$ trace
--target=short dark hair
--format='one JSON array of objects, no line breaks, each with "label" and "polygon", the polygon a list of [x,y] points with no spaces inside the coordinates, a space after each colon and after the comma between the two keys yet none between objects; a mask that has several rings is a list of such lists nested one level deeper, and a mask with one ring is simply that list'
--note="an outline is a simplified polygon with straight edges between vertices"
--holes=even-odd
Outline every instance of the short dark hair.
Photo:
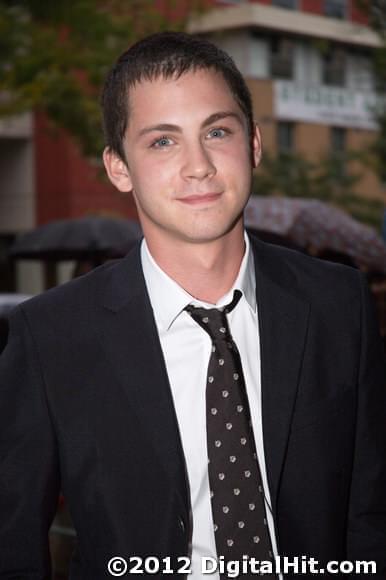
[{"label": "short dark hair", "polygon": [[186,72],[204,69],[212,69],[222,74],[224,79],[245,116],[247,122],[249,135],[253,133],[253,112],[251,95],[243,77],[230,56],[211,42],[205,39],[182,32],[169,32],[155,33],[137,42],[121,55],[106,77],[101,99],[102,105],[105,140],[108,148],[118,154],[121,159],[125,160],[123,141],[128,124],[129,112],[129,88],[144,80],[153,80],[159,77],[170,78],[178,78]]}]

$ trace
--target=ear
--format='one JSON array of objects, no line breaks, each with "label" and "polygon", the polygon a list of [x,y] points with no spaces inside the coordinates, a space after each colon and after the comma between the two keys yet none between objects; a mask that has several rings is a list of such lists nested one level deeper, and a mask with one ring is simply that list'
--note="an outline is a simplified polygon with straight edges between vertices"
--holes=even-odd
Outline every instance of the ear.
[{"label": "ear", "polygon": [[260,130],[259,129],[257,123],[255,123],[254,126],[254,131],[252,137],[252,158],[253,168],[259,167],[258,166],[261,160],[262,154],[262,146]]},{"label": "ear", "polygon": [[121,192],[131,192],[133,188],[132,182],[129,170],[125,162],[113,151],[109,147],[105,147],[103,154],[103,160],[108,177],[114,186]]}]

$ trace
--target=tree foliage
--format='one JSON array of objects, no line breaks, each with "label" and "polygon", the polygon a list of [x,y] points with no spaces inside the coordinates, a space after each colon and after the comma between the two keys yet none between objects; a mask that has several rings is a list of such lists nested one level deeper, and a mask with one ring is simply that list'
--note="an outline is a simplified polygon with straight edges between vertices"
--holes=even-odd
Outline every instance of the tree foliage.
[{"label": "tree foliage", "polygon": [[376,90],[379,96],[378,104],[374,112],[378,122],[379,128],[379,133],[378,137],[374,143],[373,149],[375,164],[374,169],[382,181],[386,183],[386,81],[386,0],[356,0],[358,6],[368,17],[370,26],[376,31],[380,38],[381,42],[380,47],[374,50],[373,66],[375,75],[375,84]]},{"label": "tree foliage", "polygon": [[[32,109],[44,111],[54,124],[68,130],[77,140],[85,154],[91,156],[100,154],[102,143],[100,116],[98,97],[103,79],[108,69],[120,53],[141,36],[170,27],[166,16],[176,3],[171,0],[164,0],[164,11],[157,11],[154,0],[54,0],[0,0],[0,116],[9,116]],[[173,27],[178,28],[183,25],[183,19],[174,20]],[[193,2],[193,7],[199,8],[199,2]]]},{"label": "tree foliage", "polygon": [[361,173],[353,171],[350,166],[354,162],[358,165],[364,162],[362,153],[357,151],[351,151],[334,156],[326,155],[322,156],[317,162],[298,154],[289,153],[272,156],[266,153],[260,166],[254,177],[253,188],[253,193],[257,195],[271,195],[320,199],[331,203],[347,211],[359,220],[379,228],[383,204],[370,199],[366,199],[355,192],[355,187],[361,178]]}]

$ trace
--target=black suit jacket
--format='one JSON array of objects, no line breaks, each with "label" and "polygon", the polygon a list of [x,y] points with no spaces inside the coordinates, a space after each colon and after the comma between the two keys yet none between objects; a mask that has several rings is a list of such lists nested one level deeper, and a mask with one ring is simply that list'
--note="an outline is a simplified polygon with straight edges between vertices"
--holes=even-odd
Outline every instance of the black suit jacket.
[{"label": "black suit jacket", "polygon": [[[64,492],[77,531],[78,545],[71,571],[71,580],[110,578],[105,565],[112,556],[188,555],[192,527],[184,457],[166,369],[144,281],[138,247],[122,260],[102,267],[85,276],[39,296],[19,307],[11,318],[9,342],[0,359],[0,579],[28,580],[49,578],[47,532],[55,512],[59,488]],[[255,240],[252,244],[255,260],[261,348],[263,430],[268,477],[280,555],[313,557],[321,561],[351,559],[376,560],[380,578],[386,575],[386,390],[383,353],[364,282],[356,270],[323,262]]]}]

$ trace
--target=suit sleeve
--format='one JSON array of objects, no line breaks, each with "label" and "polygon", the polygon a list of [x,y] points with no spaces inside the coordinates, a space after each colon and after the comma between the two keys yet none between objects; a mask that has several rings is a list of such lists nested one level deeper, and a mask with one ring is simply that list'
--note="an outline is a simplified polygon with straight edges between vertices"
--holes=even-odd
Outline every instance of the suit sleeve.
[{"label": "suit sleeve", "polygon": [[386,385],[385,356],[380,338],[372,300],[364,277],[360,274],[361,298],[361,346],[358,376],[357,415],[355,450],[349,511],[347,555],[352,560],[374,560],[377,564],[377,578],[386,578]]},{"label": "suit sleeve", "polygon": [[37,351],[22,309],[17,308],[11,318],[8,343],[0,357],[0,579],[47,580],[51,577],[48,541],[48,531],[56,510],[59,487],[59,470],[55,437],[47,403],[43,378],[39,363]]}]

